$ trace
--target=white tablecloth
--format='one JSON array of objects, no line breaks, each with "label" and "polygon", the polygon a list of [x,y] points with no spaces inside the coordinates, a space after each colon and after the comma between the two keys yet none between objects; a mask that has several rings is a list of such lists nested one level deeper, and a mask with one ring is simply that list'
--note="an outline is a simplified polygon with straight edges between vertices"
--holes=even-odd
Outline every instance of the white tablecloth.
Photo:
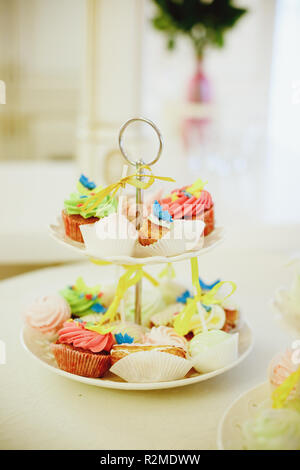
[{"label": "white tablecloth", "polygon": [[[23,350],[19,340],[22,308],[34,295],[50,293],[72,282],[81,274],[89,283],[103,281],[114,274],[113,268],[104,268],[84,263],[36,271],[0,282],[1,321],[0,339],[5,341],[7,350],[7,363],[0,366],[0,449],[191,449],[216,449],[216,432],[219,420],[226,408],[240,393],[265,380],[269,360],[277,351],[290,345],[291,340],[286,332],[280,330],[268,304],[276,288],[290,280],[291,272],[283,266],[294,247],[288,244],[291,234],[287,231],[280,235],[274,229],[273,236],[270,240],[267,232],[258,232],[260,243],[250,243],[250,237],[232,241],[230,235],[224,244],[211,253],[199,259],[202,277],[209,282],[217,278],[236,281],[238,285],[238,297],[242,311],[255,330],[256,344],[250,356],[236,368],[214,379],[195,385],[176,389],[134,392],[103,389],[84,385],[59,376],[44,368]],[[189,276],[189,263],[176,264],[178,276],[185,279]]]}]

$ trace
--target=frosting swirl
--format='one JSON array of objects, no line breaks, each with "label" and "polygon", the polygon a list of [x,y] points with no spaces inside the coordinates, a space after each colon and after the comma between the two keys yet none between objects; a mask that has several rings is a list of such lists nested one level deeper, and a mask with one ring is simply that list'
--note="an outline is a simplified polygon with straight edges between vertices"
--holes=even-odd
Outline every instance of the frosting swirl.
[{"label": "frosting swirl", "polygon": [[68,215],[80,215],[85,218],[95,217],[102,218],[107,216],[112,213],[116,212],[117,208],[117,200],[109,195],[108,195],[94,208],[86,213],[82,211],[82,207],[84,202],[86,198],[93,195],[103,188],[102,187],[92,188],[90,189],[86,187],[79,181],[77,184],[77,192],[71,193],[70,197],[64,201],[64,208]]},{"label": "frosting swirl", "polygon": [[100,289],[100,284],[93,287],[88,287],[85,283],[81,277],[79,277],[74,285],[66,287],[60,291],[60,295],[67,301],[71,309],[71,313],[76,316],[80,317],[84,315],[95,313],[100,314],[105,312],[106,310],[103,304],[102,297],[102,293]]},{"label": "frosting swirl", "polygon": [[86,322],[81,323],[74,321],[69,321],[64,323],[63,328],[58,332],[59,338],[59,342],[63,344],[73,345],[75,347],[84,349],[95,353],[99,353],[103,351],[109,352],[112,347],[114,343],[114,339],[111,333],[103,335],[95,331],[85,329]]},{"label": "frosting swirl", "polygon": [[31,327],[45,334],[54,334],[61,328],[65,321],[69,319],[71,315],[71,308],[63,297],[57,294],[53,295],[39,297],[28,307],[24,313],[26,323]]},{"label": "frosting swirl", "polygon": [[143,335],[142,342],[147,344],[170,345],[182,348],[182,349],[187,350],[187,341],[184,337],[179,335],[174,329],[166,326],[160,326],[158,327],[153,327],[150,332]]}]

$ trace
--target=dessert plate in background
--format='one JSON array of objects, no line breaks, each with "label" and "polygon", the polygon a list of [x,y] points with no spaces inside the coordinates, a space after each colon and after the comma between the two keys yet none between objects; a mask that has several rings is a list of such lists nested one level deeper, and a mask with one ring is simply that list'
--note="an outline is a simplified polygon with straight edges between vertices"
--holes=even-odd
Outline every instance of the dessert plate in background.
[{"label": "dessert plate in background", "polygon": [[269,400],[270,400],[270,387],[268,381],[251,389],[237,398],[227,409],[224,414],[218,427],[217,444],[219,450],[244,450],[242,431],[242,425],[256,414],[258,407]]},{"label": "dessert plate in background", "polygon": [[187,376],[182,379],[166,382],[144,383],[128,383],[111,373],[106,374],[105,378],[89,378],[80,376],[66,372],[58,368],[50,348],[50,342],[36,334],[33,330],[25,326],[21,332],[21,342],[26,351],[37,360],[45,367],[55,373],[70,379],[87,384],[105,388],[128,390],[146,390],[165,389],[185,386],[204,381],[224,373],[229,370],[235,367],[246,358],[251,351],[254,343],[253,333],[249,325],[244,321],[239,330],[239,356],[237,360],[225,367],[209,373],[204,374],[200,374],[193,370],[187,374]]},{"label": "dessert plate in background", "polygon": [[141,257],[123,256],[114,256],[97,258],[91,253],[89,253],[84,244],[74,241],[65,235],[62,219],[59,217],[56,225],[50,225],[50,231],[52,238],[80,254],[98,259],[102,261],[122,265],[135,265],[137,264],[150,265],[181,261],[204,254],[211,250],[221,242],[224,238],[224,231],[223,227],[215,227],[213,231],[209,235],[204,238],[204,244],[200,249],[184,252],[178,255],[169,257],[163,256],[150,256],[142,258]]}]

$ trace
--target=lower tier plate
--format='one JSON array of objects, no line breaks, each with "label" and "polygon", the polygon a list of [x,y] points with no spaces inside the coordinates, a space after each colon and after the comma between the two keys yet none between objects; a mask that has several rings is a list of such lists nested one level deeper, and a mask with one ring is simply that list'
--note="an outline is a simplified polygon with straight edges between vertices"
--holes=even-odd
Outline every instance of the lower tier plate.
[{"label": "lower tier plate", "polygon": [[209,373],[204,374],[200,374],[193,369],[182,379],[166,382],[144,383],[129,383],[124,381],[110,372],[106,374],[104,378],[87,378],[66,372],[58,368],[53,355],[50,349],[50,342],[45,339],[38,336],[29,327],[24,327],[21,332],[21,341],[23,346],[29,353],[33,357],[40,362],[39,363],[53,372],[72,380],[99,387],[126,390],[149,390],[173,388],[189,385],[204,381],[224,373],[229,370],[235,367],[246,358],[252,349],[254,341],[253,333],[249,325],[244,321],[239,329],[239,356],[237,360],[225,367]]}]

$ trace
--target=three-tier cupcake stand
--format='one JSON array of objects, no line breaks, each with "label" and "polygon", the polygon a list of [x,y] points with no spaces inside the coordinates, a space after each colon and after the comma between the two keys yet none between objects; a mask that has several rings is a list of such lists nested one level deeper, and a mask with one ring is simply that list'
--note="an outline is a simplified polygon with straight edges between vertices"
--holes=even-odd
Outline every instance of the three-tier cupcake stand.
[{"label": "three-tier cupcake stand", "polygon": [[[128,383],[113,374],[108,374],[104,377],[97,379],[84,377],[68,373],[58,368],[49,348],[49,342],[38,339],[25,327],[22,333],[22,343],[27,350],[46,367],[58,374],[73,380],[100,387],[128,390],[147,390],[172,388],[191,384],[203,381],[221,374],[234,367],[244,360],[251,350],[253,345],[253,335],[250,327],[244,319],[239,328],[239,355],[236,361],[221,369],[205,374],[200,374],[193,370],[183,379],[168,382],[146,383]],[[62,220],[58,218],[58,223],[50,226],[51,236],[58,242],[78,253],[87,257],[96,264],[121,266],[125,269],[135,266],[144,270],[149,266],[182,261],[200,257],[216,247],[223,239],[223,227],[215,227],[212,233],[204,238],[204,242],[201,248],[183,252],[174,256],[150,256],[146,257],[126,256],[104,256],[98,257],[93,253],[89,252],[85,245],[72,240],[66,236],[63,227]],[[127,165],[134,166],[138,179],[143,180],[143,165],[150,166],[157,162],[161,155],[163,147],[163,141],[160,131],[152,121],[142,118],[134,118],[126,122],[121,128],[119,136],[119,146]],[[155,158],[150,163],[145,163],[142,159],[134,160],[129,156],[124,145],[124,132],[129,125],[138,121],[150,125],[156,133],[159,141],[158,151]],[[142,279],[135,286],[135,323],[141,324],[142,308]],[[136,228],[140,229],[141,217],[139,208],[143,200],[142,189],[136,188]]]}]

